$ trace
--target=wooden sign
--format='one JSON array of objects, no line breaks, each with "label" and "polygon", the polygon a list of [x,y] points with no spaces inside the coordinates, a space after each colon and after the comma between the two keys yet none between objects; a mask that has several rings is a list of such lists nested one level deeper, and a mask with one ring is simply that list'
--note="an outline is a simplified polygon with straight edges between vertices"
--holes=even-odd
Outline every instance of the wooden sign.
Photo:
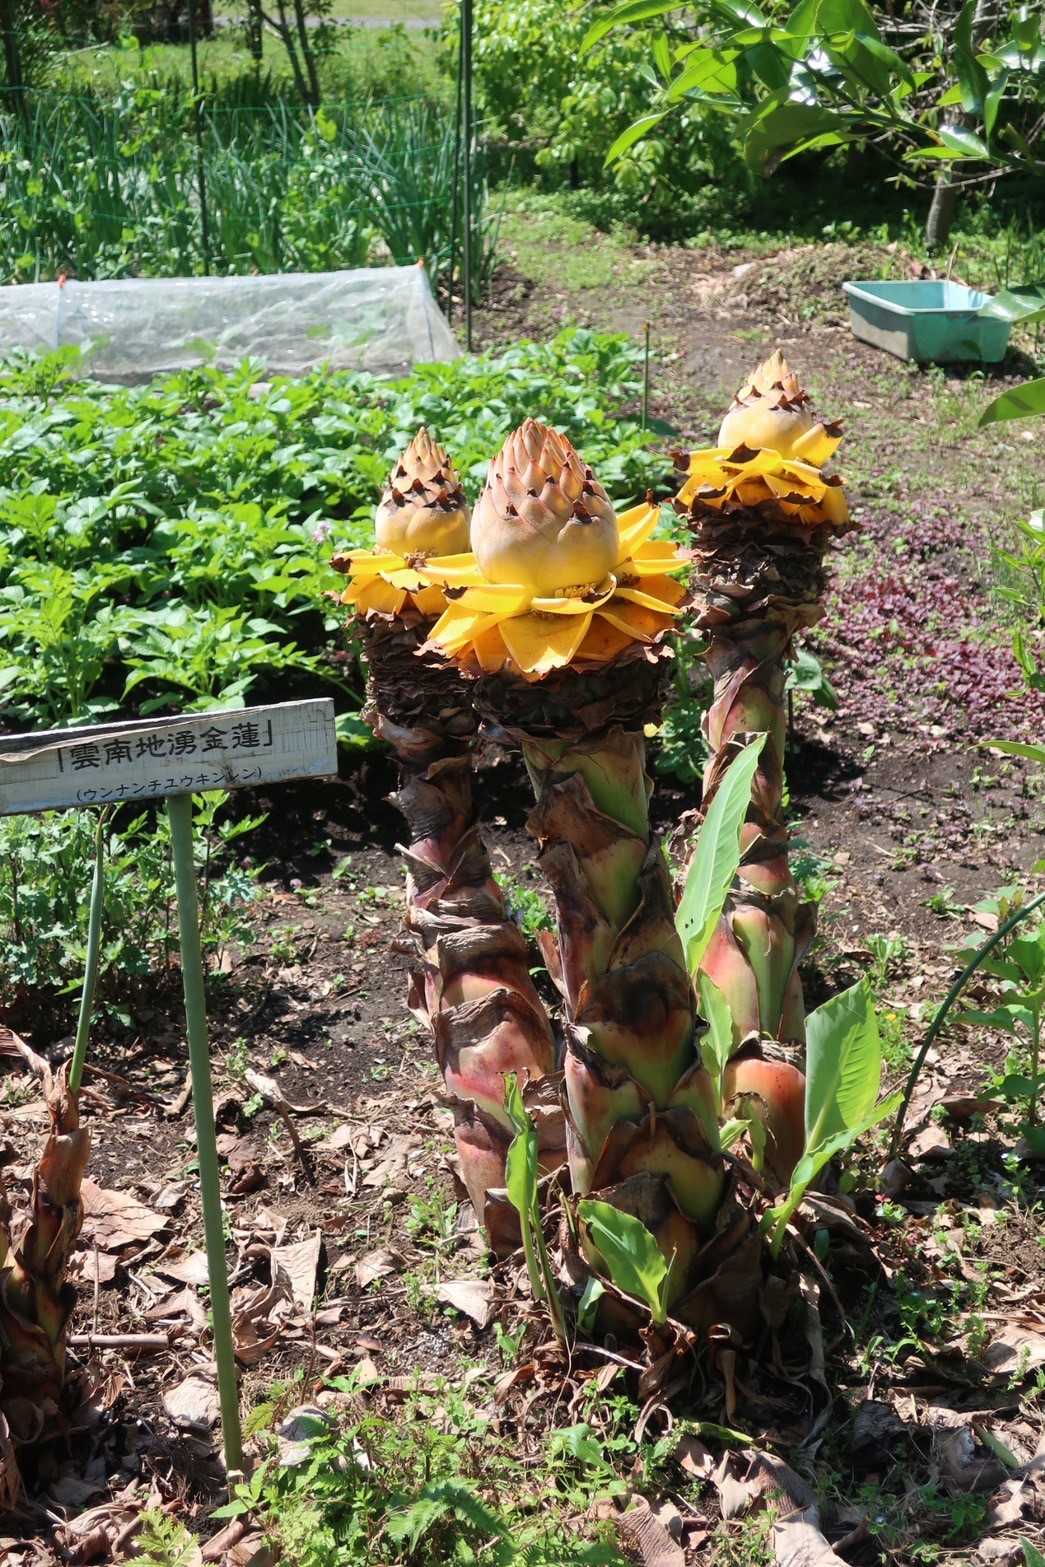
[{"label": "wooden sign", "polygon": [[210,791],[259,786],[297,778],[336,776],[337,764],[333,701],[321,699],[283,703],[271,706],[105,724],[41,733],[0,737],[0,816],[48,809],[138,801]]}]

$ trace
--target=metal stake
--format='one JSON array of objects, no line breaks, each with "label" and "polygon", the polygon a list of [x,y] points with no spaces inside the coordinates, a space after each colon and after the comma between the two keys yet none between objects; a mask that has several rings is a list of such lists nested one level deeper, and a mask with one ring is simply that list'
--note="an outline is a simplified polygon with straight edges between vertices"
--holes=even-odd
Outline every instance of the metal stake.
[{"label": "metal stake", "polygon": [[205,275],[210,275],[211,268],[208,209],[205,177],[202,126],[202,108],[200,96],[195,23],[195,0],[187,0],[187,16],[190,50],[192,84],[194,97],[194,125],[197,148],[197,176],[200,206],[201,235]]},{"label": "metal stake", "polygon": [[464,118],[463,261],[465,308],[465,343],[467,352],[472,352],[472,191],[471,187],[473,118],[472,93],[472,0],[461,0],[461,66],[463,86]]},{"label": "metal stake", "polygon": [[210,1066],[204,980],[197,905],[191,795],[174,795],[167,799],[173,853],[188,1044],[197,1142],[197,1153],[209,1278],[213,1336],[226,1466],[231,1485],[234,1474],[243,1470],[243,1456],[236,1366],[232,1328]]}]

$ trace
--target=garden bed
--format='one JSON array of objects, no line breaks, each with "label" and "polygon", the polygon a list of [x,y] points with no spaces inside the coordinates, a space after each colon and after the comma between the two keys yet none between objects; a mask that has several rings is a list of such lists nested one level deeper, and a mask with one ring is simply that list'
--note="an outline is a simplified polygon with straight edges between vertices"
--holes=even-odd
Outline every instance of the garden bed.
[{"label": "garden bed", "polygon": [[[216,962],[211,1005],[221,1147],[229,1166],[234,1299],[249,1402],[266,1403],[268,1425],[358,1367],[341,1401],[343,1428],[391,1461],[390,1428],[409,1503],[429,1472],[462,1477],[516,1530],[541,1521],[562,1532],[539,1560],[566,1560],[583,1539],[608,1538],[638,1561],[651,1560],[617,1520],[629,1498],[648,1494],[676,1535],[674,1563],[742,1567],[772,1560],[765,1519],[723,1518],[711,1471],[723,1448],[679,1406],[674,1427],[655,1412],[640,1440],[618,1382],[598,1410],[577,1385],[548,1379],[532,1339],[513,1345],[524,1311],[513,1269],[487,1274],[474,1244],[457,1230],[461,1201],[429,1046],[406,1014],[397,814],[382,801],[395,782],[388,762],[370,752],[347,761],[337,784],[292,786],[241,808],[270,812],[250,847],[267,868],[254,945],[235,944]],[[574,319],[635,332],[650,313],[654,348],[652,412],[676,426],[680,445],[708,440],[727,395],[765,350],[781,345],[826,413],[845,413],[848,434],[838,459],[864,532],[846,546],[816,642],[840,699],[834,714],[798,697],[788,778],[806,888],[822,896],[819,939],[805,977],[813,1000],[870,971],[880,993],[889,1082],[898,1082],[957,964],[949,948],[991,922],[975,905],[1011,882],[1039,887],[1029,868],[1045,854],[1041,783],[1024,764],[986,749],[991,738],[1040,736],[1045,704],[1023,691],[989,555],[1045,472],[1022,427],[977,433],[974,422],[991,389],[1019,375],[1014,364],[983,382],[914,372],[851,339],[833,274],[852,260],[837,246],[811,281],[808,255],[762,259],[738,278],[736,255],[643,250],[600,292],[537,285],[521,271],[504,274],[477,326],[482,343],[496,346]],[[1020,1535],[1042,1542],[1041,1478],[1018,1482],[983,1432],[1030,1460],[1042,1425],[1045,1342],[1041,1167],[1014,1161],[1012,1121],[990,1091],[1005,1066],[1005,1036],[967,1025],[946,1032],[929,1060],[909,1118],[911,1183],[877,1191],[878,1158],[869,1148],[854,1223],[827,1254],[838,1303],[825,1305],[832,1415],[819,1441],[787,1458],[813,1484],[841,1560],[857,1565],[1018,1560]],[[209,1391],[192,1370],[207,1359],[184,1046],[178,1007],[159,999],[93,1053],[108,1075],[88,1076],[96,1151],[88,1174],[141,1207],[88,1205],[75,1332],[166,1332],[171,1349],[138,1359],[119,1349],[78,1350],[96,1389],[70,1452],[33,1478],[52,1508],[0,1542],[12,1567],[120,1558],[119,1538],[144,1500],[198,1531],[220,1494]],[[539,889],[518,803],[526,791],[513,762],[492,755],[476,784],[494,861],[531,919]],[[0,1125],[17,1172],[44,1118],[30,1080],[13,1064],[4,1080]],[[381,1511],[360,1522],[373,1562],[451,1562],[468,1528],[426,1534],[408,1555],[383,1534]],[[654,798],[661,828],[694,802],[694,789],[669,780]],[[275,1077],[289,1108],[279,1115],[263,1080]],[[230,1540],[218,1559],[248,1560]],[[296,1155],[287,1119],[306,1145]]]}]

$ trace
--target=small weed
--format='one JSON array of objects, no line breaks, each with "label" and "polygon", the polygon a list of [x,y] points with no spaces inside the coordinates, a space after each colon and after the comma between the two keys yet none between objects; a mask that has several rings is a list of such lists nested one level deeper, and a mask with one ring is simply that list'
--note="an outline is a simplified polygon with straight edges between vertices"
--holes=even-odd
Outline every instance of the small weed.
[{"label": "small weed", "polygon": [[529,941],[533,941],[540,931],[553,929],[553,923],[545,898],[536,888],[525,886],[517,879],[505,873],[495,872],[494,879],[503,891],[508,912],[520,927]]},{"label": "small weed", "polygon": [[445,1191],[430,1176],[426,1178],[427,1195],[411,1197],[405,1222],[406,1232],[419,1244],[443,1248],[455,1238],[459,1206],[457,1202],[450,1199]]},{"label": "small weed", "polygon": [[[509,1567],[625,1567],[619,1553],[602,1544],[579,1539],[559,1479],[571,1460],[561,1442],[539,1470],[525,1468],[504,1446],[490,1441],[488,1419],[467,1403],[458,1389],[446,1382],[433,1393],[409,1395],[386,1415],[373,1395],[364,1414],[355,1414],[359,1391],[353,1378],[338,1378],[327,1393],[336,1400],[329,1412],[302,1419],[307,1449],[291,1463],[277,1463],[275,1443],[256,1430],[253,1439],[269,1451],[269,1458],[216,1517],[255,1516],[280,1557],[298,1567],[329,1567],[330,1562],[352,1562],[367,1567],[393,1560],[415,1567],[462,1567],[480,1560]],[[597,1442],[593,1456],[603,1459]],[[155,1567],[170,1567],[162,1557]]]},{"label": "small weed", "polygon": [[292,965],[297,959],[297,939],[302,933],[303,929],[301,925],[288,925],[272,929],[270,940],[270,954],[275,961],[285,965]]},{"label": "small weed", "polygon": [[872,960],[872,987],[878,992],[883,988],[886,980],[902,968],[908,957],[910,949],[907,940],[901,935],[894,933],[890,935],[873,934],[867,938],[866,944]]},{"label": "small weed", "polygon": [[948,885],[935,891],[929,898],[924,900],[924,906],[940,918],[959,918],[963,911],[962,906],[956,902],[954,889]]}]

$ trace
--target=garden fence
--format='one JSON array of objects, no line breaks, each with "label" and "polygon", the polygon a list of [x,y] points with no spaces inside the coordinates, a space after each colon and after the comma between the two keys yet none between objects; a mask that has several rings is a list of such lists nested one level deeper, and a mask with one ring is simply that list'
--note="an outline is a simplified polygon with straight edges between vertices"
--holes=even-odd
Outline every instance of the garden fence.
[{"label": "garden fence", "polygon": [[468,272],[474,299],[491,270],[497,223],[488,203],[483,128],[461,113],[462,93],[360,98],[311,106],[272,97],[270,80],[239,77],[221,89],[196,93],[179,79],[152,76],[121,83],[109,92],[21,84],[0,86],[0,197],[7,220],[0,230],[0,283],[48,281],[66,274],[82,280],[134,276],[338,271],[375,264],[425,262],[434,288],[448,291],[456,274]]}]

